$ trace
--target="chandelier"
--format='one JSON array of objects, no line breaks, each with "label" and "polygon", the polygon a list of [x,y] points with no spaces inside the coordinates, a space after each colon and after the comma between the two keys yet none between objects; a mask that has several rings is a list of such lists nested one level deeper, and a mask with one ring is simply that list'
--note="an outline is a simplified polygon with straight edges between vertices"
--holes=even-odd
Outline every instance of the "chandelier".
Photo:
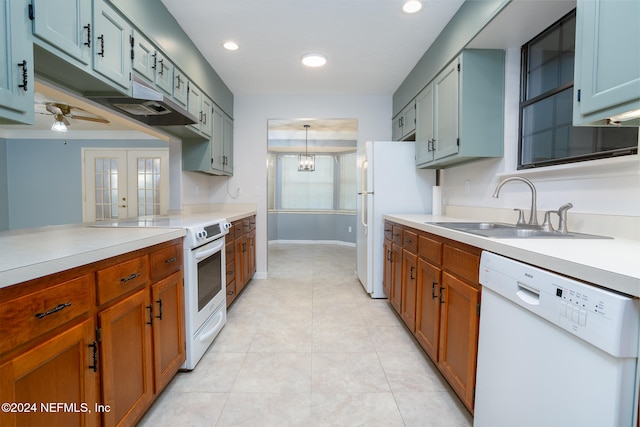
[{"label": "chandelier", "polygon": [[308,129],[311,125],[305,124],[305,154],[299,154],[298,159],[298,171],[302,171],[311,172],[315,170],[315,155],[311,154],[308,154]]}]

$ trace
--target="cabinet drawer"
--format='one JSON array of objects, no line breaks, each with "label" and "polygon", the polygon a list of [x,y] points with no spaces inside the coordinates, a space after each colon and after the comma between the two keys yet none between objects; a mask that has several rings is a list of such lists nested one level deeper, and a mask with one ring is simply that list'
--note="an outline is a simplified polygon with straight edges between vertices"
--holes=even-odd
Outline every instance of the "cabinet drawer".
[{"label": "cabinet drawer", "polygon": [[235,248],[234,239],[232,238],[228,238],[227,240],[226,238],[225,251],[225,255],[226,263],[229,263],[233,261],[235,257]]},{"label": "cabinet drawer", "polygon": [[232,261],[226,263],[225,272],[226,270],[226,281],[227,285],[235,279],[235,263],[236,262]]},{"label": "cabinet drawer", "polygon": [[227,284],[226,289],[226,305],[228,308],[230,304],[235,300],[236,296],[236,288],[235,281],[231,281],[233,282]]},{"label": "cabinet drawer", "polygon": [[245,234],[251,231],[251,222],[250,218],[246,218],[242,220],[242,224],[243,234]]},{"label": "cabinet drawer", "polygon": [[384,238],[388,240],[392,240],[392,223],[388,221],[385,221],[384,224]]},{"label": "cabinet drawer", "polygon": [[256,218],[257,217],[253,216],[249,218],[249,225],[250,231],[252,231],[256,229]]},{"label": "cabinet drawer", "polygon": [[232,228],[230,232],[230,238],[232,234],[233,235],[232,239],[233,238],[237,239],[243,235],[243,220],[240,220],[232,222]]},{"label": "cabinet drawer", "polygon": [[182,265],[182,250],[181,245],[175,245],[161,249],[150,254],[150,264],[152,281],[157,281],[181,269]]},{"label": "cabinet drawer", "polygon": [[90,311],[93,305],[92,295],[93,275],[85,275],[21,297],[2,302],[0,306],[0,353],[4,353],[80,316]]},{"label": "cabinet drawer", "polygon": [[419,256],[436,264],[440,265],[442,261],[442,243],[425,236],[420,235],[418,242],[418,252]]},{"label": "cabinet drawer", "polygon": [[446,245],[445,244],[443,254],[443,264],[444,268],[450,271],[458,276],[467,280],[474,284],[479,284],[479,271],[480,257],[476,255],[460,249]]},{"label": "cabinet drawer", "polygon": [[403,248],[412,253],[417,255],[418,249],[418,234],[408,230],[404,230],[403,235]]},{"label": "cabinet drawer", "polygon": [[120,296],[147,283],[149,279],[149,262],[147,256],[142,256],[110,267],[97,272],[97,298],[99,306]]},{"label": "cabinet drawer", "polygon": [[392,242],[398,245],[402,245],[403,243],[403,231],[402,227],[393,224],[392,229]]}]

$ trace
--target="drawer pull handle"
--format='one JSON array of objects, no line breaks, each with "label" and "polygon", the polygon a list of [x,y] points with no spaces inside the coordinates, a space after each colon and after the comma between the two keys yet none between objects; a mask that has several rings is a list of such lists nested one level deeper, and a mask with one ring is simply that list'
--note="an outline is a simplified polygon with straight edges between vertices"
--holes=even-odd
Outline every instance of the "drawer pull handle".
[{"label": "drawer pull handle", "polygon": [[155,302],[158,303],[159,307],[159,315],[155,317],[158,318],[160,320],[162,320],[163,312],[163,306],[162,299],[160,299]]},{"label": "drawer pull handle", "polygon": [[169,264],[174,262],[177,261],[177,257],[173,257],[164,261],[167,264]]},{"label": "drawer pull handle", "polygon": [[99,40],[100,40],[100,51],[96,53],[103,58],[104,58],[105,53],[104,46],[104,35],[102,34],[96,38]]},{"label": "drawer pull handle", "polygon": [[431,295],[432,299],[436,299],[438,297],[435,294],[435,287],[437,284],[437,282],[433,281],[432,284],[432,290]]},{"label": "drawer pull handle", "polygon": [[444,287],[440,287],[439,303],[442,304],[446,303],[445,302],[443,299],[443,293],[444,295],[443,291],[446,289]]},{"label": "drawer pull handle", "polygon": [[69,303],[63,303],[50,310],[43,313],[36,313],[35,316],[36,318],[41,319],[47,316],[55,313],[67,307],[71,306],[71,302],[67,302]]},{"label": "drawer pull handle", "polygon": [[124,278],[122,278],[120,279],[121,283],[125,283],[129,281],[133,280],[139,277],[140,277],[141,274],[139,273],[134,273],[129,276]]},{"label": "drawer pull handle", "polygon": [[98,361],[97,350],[97,341],[93,341],[93,343],[88,345],[89,348],[90,346],[93,350],[92,361],[93,359],[93,365],[87,367],[95,372],[97,372]]},{"label": "drawer pull handle", "polygon": [[412,265],[410,268],[410,280],[415,280],[414,273],[415,268]]}]

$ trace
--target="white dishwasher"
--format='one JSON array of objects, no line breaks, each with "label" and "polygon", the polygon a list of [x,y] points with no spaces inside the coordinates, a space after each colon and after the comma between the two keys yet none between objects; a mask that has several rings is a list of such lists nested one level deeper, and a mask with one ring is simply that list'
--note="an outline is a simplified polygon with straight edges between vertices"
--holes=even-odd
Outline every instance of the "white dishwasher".
[{"label": "white dishwasher", "polygon": [[482,252],[479,281],[483,286],[480,318],[474,420],[474,427],[575,426],[630,427],[637,418],[638,386],[639,317],[640,307],[638,299],[611,292],[488,252]]}]

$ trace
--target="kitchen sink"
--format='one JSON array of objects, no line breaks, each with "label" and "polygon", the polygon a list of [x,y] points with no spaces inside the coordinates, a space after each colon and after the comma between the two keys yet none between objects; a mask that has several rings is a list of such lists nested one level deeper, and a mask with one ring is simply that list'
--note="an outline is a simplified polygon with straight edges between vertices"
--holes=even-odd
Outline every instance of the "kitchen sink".
[{"label": "kitchen sink", "polygon": [[550,238],[573,239],[611,239],[611,237],[572,232],[566,233],[561,233],[554,231],[548,231],[534,226],[522,225],[516,225],[494,222],[425,222],[428,224],[487,237],[511,239],[516,238]]}]

